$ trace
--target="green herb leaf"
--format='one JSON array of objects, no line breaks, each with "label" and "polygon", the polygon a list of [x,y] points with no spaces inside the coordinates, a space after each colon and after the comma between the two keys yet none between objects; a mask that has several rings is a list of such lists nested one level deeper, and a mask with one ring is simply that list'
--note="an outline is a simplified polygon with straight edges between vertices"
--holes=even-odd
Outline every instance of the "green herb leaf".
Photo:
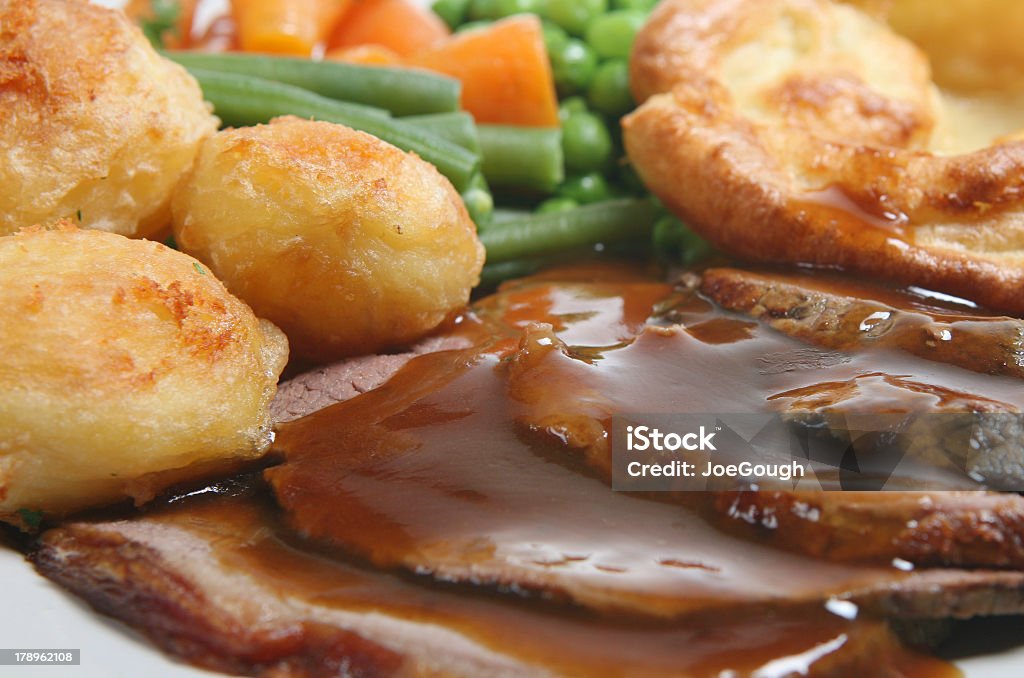
[{"label": "green herb leaf", "polygon": [[205,270],[199,263],[195,262],[194,261],[193,265],[196,271],[201,275],[205,275],[206,271]]}]

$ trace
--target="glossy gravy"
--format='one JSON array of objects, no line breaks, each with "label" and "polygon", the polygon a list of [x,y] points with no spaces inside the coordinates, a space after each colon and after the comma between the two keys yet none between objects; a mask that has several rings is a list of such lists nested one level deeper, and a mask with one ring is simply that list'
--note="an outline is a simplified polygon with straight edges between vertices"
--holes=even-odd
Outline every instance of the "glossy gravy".
[{"label": "glossy gravy", "polygon": [[[874,674],[883,667],[894,675],[937,678],[960,675],[951,665],[903,648],[884,623],[865,619],[850,621],[814,605],[785,610],[753,607],[670,622],[599,615],[553,601],[523,598],[514,592],[499,593],[480,586],[461,587],[366,567],[339,554],[330,554],[298,538],[280,522],[279,512],[263,486],[257,481],[240,493],[235,486],[225,496],[212,491],[169,505],[142,518],[150,544],[166,540],[179,550],[195,541],[213,548],[196,548],[193,567],[217,567],[222,587],[244,589],[249,599],[264,606],[263,614],[273,625],[259,630],[277,639],[267,658],[287,647],[326,646],[338,665],[370,674],[435,675],[718,676],[735,674],[761,676]],[[206,562],[207,552],[215,554],[216,564]]]},{"label": "glossy gravy", "polygon": [[[329,549],[340,548],[380,566],[399,567],[438,579],[537,595],[546,600],[571,601],[578,614],[605,621],[631,619],[645,626],[696,622],[710,630],[720,614],[731,619],[723,629],[786,628],[779,620],[809,620],[818,628],[823,603],[852,590],[897,586],[909,574],[896,567],[827,563],[724,535],[689,508],[610,491],[602,477],[599,444],[581,449],[571,443],[581,430],[596,442],[607,439],[608,417],[615,410],[652,411],[732,411],[772,407],[772,403],[848,384],[862,408],[930,407],[953,394],[983,395],[1015,407],[1024,406],[1024,393],[1015,379],[983,375],[890,350],[852,355],[813,349],[748,320],[718,310],[702,298],[635,275],[585,269],[551,274],[516,284],[482,302],[448,329],[472,339],[475,348],[418,357],[381,388],[281,427],[277,447],[287,461],[266,472],[291,527]],[[698,660],[715,642],[665,645],[665,654],[643,654],[642,664],[656,674]],[[698,674],[750,667],[746,653],[702,663]],[[552,635],[565,661],[584,658]],[[942,674],[929,663],[927,675]]]}]

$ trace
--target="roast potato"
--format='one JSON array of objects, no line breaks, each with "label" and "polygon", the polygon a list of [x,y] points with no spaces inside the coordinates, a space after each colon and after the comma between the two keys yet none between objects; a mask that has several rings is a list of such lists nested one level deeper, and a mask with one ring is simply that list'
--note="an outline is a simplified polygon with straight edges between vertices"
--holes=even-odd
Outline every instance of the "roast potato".
[{"label": "roast potato", "polygon": [[131,236],[150,237],[167,230],[170,220],[169,201],[175,184],[194,159],[200,140],[216,131],[217,123],[194,80],[184,69],[158,55],[139,30],[121,13],[79,0],[0,0],[0,235],[12,233],[25,226],[68,217],[83,226]]},{"label": "roast potato", "polygon": [[436,327],[450,312],[464,305],[479,275],[485,256],[474,227],[455,189],[431,165],[372,136],[335,124],[284,117],[265,125],[221,131],[202,145],[195,167],[176,192],[173,203],[174,234],[180,248],[208,264],[229,289],[286,332],[294,353],[319,362],[408,344]]},{"label": "roast potato", "polygon": [[210,271],[190,257],[158,243],[65,225],[52,229],[34,228],[0,238],[0,441],[0,519],[17,520],[20,509],[56,515],[129,496],[143,502],[164,485],[196,475],[222,471],[261,454],[272,440],[268,407],[288,354],[285,336],[269,322],[257,319],[247,305],[230,295]]}]

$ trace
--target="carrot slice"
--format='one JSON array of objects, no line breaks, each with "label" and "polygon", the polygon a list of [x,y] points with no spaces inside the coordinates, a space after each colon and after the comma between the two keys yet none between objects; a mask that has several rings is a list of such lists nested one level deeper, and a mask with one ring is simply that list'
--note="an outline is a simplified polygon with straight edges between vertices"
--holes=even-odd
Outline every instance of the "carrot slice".
[{"label": "carrot slice", "polygon": [[245,51],[299,55],[310,55],[315,47],[324,41],[335,23],[348,7],[350,0],[232,0],[232,12],[237,28],[239,46]]},{"label": "carrot slice", "polygon": [[447,38],[450,32],[446,24],[435,14],[414,4],[408,0],[354,0],[350,9],[338,24],[328,43],[329,49],[346,48],[372,44],[385,47],[402,56],[407,56],[426,49]]},{"label": "carrot slice", "polygon": [[398,66],[402,64],[402,57],[389,48],[375,44],[367,44],[354,47],[338,48],[328,50],[323,57],[327,60],[333,60],[366,65]]},{"label": "carrot slice", "polygon": [[532,15],[518,15],[494,23],[486,27],[457,34],[439,46],[414,56],[408,63],[453,76],[463,82],[462,107],[473,115],[477,122],[523,126],[558,127],[557,96],[539,19]]}]

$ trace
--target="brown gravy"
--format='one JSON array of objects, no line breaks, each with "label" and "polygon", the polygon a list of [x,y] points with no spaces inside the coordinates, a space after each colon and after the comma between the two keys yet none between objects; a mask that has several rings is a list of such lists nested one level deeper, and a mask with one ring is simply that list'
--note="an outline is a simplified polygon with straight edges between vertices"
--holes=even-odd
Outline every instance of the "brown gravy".
[{"label": "brown gravy", "polygon": [[[820,621],[820,602],[852,590],[896,585],[908,574],[894,567],[827,563],[721,534],[691,509],[610,491],[599,475],[600,463],[567,449],[575,424],[596,439],[607,438],[607,419],[613,411],[758,411],[778,401],[832,391],[838,383],[856,391],[855,404],[863,409],[928,407],[962,393],[1024,408],[1024,391],[1017,380],[980,374],[888,350],[854,355],[818,350],[716,308],[698,296],[618,272],[614,283],[593,281],[608,272],[585,269],[547,275],[511,286],[482,302],[449,330],[472,338],[475,348],[418,357],[383,387],[280,428],[277,447],[287,461],[267,473],[291,526],[322,544],[356,553],[378,566],[399,567],[445,580],[539,593],[544,598],[572,601],[604,619],[680,619],[732,617],[726,626],[740,633],[752,617],[765,620],[775,615]],[[658,668],[659,656],[641,654],[653,674],[694,661],[712,673],[738,666],[748,655],[701,664],[715,642],[673,646],[669,663]],[[548,437],[532,435],[523,418],[541,430],[547,417],[570,422],[568,428],[547,427]],[[510,383],[510,362],[528,364]],[[922,675],[942,675],[934,663]],[[959,315],[954,310],[934,309],[935,315]],[[569,645],[556,642],[568,659]]]},{"label": "brown gravy", "polygon": [[[179,547],[193,540],[214,546],[222,582],[238,582],[254,601],[265,601],[282,633],[319,633],[318,643],[330,642],[330,634],[357,633],[363,640],[377,672],[405,674],[434,673],[469,675],[714,676],[733,671],[740,675],[844,674],[890,669],[893,675],[921,677],[957,676],[960,672],[946,663],[902,648],[884,623],[863,619],[850,622],[815,605],[785,610],[749,608],[672,622],[645,621],[629,617],[605,617],[549,601],[524,599],[512,593],[501,595],[480,587],[455,587],[364,567],[343,557],[324,555],[280,524],[276,507],[258,482],[249,491],[235,496],[202,495],[155,511],[143,518],[151,542],[160,543],[162,530]],[[199,567],[208,567],[203,555],[197,555]],[[302,645],[300,638],[288,638],[289,644]]]}]

